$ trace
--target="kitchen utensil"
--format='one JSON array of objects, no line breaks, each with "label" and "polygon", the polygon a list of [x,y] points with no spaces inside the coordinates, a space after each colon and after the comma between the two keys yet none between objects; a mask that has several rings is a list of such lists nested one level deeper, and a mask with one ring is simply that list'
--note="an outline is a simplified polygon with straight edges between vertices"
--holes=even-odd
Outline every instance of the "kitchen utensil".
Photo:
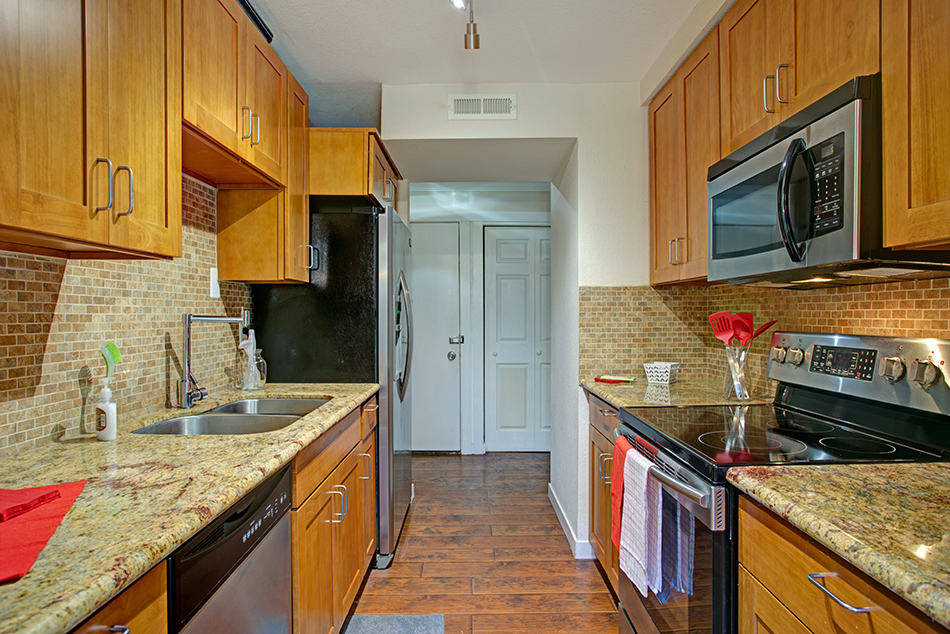
[{"label": "kitchen utensil", "polygon": [[750,343],[761,334],[766,330],[777,322],[777,320],[773,320],[759,327],[754,333],[749,340]]},{"label": "kitchen utensil", "polygon": [[750,313],[736,313],[731,316],[731,323],[733,327],[733,339],[738,339],[739,343],[744,346],[752,339],[753,333],[753,315]]},{"label": "kitchen utensil", "polygon": [[709,316],[709,322],[716,338],[722,341],[727,346],[729,346],[734,335],[734,332],[731,319],[731,313],[728,311],[720,311]]}]

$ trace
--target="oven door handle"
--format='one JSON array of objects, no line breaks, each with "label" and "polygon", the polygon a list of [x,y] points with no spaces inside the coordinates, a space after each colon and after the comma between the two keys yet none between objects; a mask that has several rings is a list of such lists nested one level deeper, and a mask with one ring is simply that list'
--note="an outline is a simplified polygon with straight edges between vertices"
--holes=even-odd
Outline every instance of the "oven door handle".
[{"label": "oven door handle", "polygon": [[674,478],[663,471],[658,467],[649,467],[649,474],[659,481],[662,485],[675,491],[690,499],[703,509],[709,509],[711,504],[710,496],[700,491],[693,487]]},{"label": "oven door handle", "polygon": [[805,255],[805,243],[799,244],[794,235],[791,220],[791,213],[789,199],[793,167],[796,160],[800,154],[807,156],[807,146],[804,140],[800,138],[794,138],[790,144],[781,166],[778,181],[777,219],[784,245],[791,260],[797,263],[803,262]]}]

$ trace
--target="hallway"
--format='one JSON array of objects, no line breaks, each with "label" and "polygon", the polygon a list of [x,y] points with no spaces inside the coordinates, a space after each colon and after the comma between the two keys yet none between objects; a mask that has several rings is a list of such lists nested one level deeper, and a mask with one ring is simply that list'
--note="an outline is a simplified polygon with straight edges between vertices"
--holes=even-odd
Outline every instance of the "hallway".
[{"label": "hallway", "polygon": [[593,560],[575,560],[548,499],[549,454],[497,453],[480,456],[416,456],[412,465],[416,495],[393,566],[387,570],[372,570],[355,608],[355,614],[445,614],[445,632],[617,632],[617,617],[615,604]]}]

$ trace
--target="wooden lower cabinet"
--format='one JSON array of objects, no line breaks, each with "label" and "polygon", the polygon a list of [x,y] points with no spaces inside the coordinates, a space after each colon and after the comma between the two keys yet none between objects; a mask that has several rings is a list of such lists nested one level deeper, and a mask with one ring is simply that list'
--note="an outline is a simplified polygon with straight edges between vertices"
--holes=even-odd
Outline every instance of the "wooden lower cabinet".
[{"label": "wooden lower cabinet", "polygon": [[[294,500],[300,505],[292,511],[293,616],[295,634],[331,634],[340,632],[376,550],[376,504],[375,433],[366,438],[359,438],[359,412],[355,410],[323,435],[333,434],[331,444],[320,448],[319,456],[310,456],[309,464],[296,470],[295,487],[313,488],[310,475],[319,465],[320,456],[336,455],[341,445],[351,448],[311,493],[296,491]],[[308,457],[304,448],[297,459]]]},{"label": "wooden lower cabinet", "polygon": [[589,429],[590,447],[590,496],[589,500],[590,528],[590,542],[597,558],[601,564],[615,593],[618,593],[618,572],[619,558],[617,549],[611,538],[612,509],[611,494],[611,483],[613,444],[592,426]]},{"label": "wooden lower cabinet", "polygon": [[739,566],[738,578],[739,634],[762,634],[767,633],[806,634],[810,632],[794,615],[743,567]]},{"label": "wooden lower cabinet", "polygon": [[167,574],[166,563],[162,561],[74,630],[72,634],[87,634],[107,632],[114,627],[125,627],[135,634],[163,634],[167,632]]},{"label": "wooden lower cabinet", "polygon": [[[740,634],[755,632],[848,632],[869,634],[883,632],[898,634],[947,632],[895,594],[763,507],[743,495],[739,507],[739,560],[740,566],[739,609]],[[868,612],[851,612],[834,601],[830,594],[857,608],[869,608]],[[809,579],[809,574],[825,588],[825,592]]]}]

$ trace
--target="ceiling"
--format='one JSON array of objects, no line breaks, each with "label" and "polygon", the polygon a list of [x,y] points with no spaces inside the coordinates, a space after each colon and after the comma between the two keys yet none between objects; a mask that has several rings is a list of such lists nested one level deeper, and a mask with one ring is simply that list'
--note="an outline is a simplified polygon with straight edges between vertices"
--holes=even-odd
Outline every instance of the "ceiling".
[{"label": "ceiling", "polygon": [[476,182],[529,181],[556,182],[572,152],[576,140],[572,138],[533,138],[529,139],[441,139],[419,140],[387,140],[386,145],[404,177],[414,182],[438,182],[457,181]]},{"label": "ceiling", "polygon": [[[273,46],[316,103],[310,110],[314,125],[343,125],[348,118],[378,116],[378,84],[451,83],[574,83],[639,81],[698,0],[477,0],[474,5],[475,18],[481,38],[481,50],[468,52],[462,47],[468,11],[456,10],[448,0],[250,0],[274,34]],[[348,103],[356,111],[347,112],[347,108],[332,101]],[[338,92],[349,97],[334,99]]]}]

